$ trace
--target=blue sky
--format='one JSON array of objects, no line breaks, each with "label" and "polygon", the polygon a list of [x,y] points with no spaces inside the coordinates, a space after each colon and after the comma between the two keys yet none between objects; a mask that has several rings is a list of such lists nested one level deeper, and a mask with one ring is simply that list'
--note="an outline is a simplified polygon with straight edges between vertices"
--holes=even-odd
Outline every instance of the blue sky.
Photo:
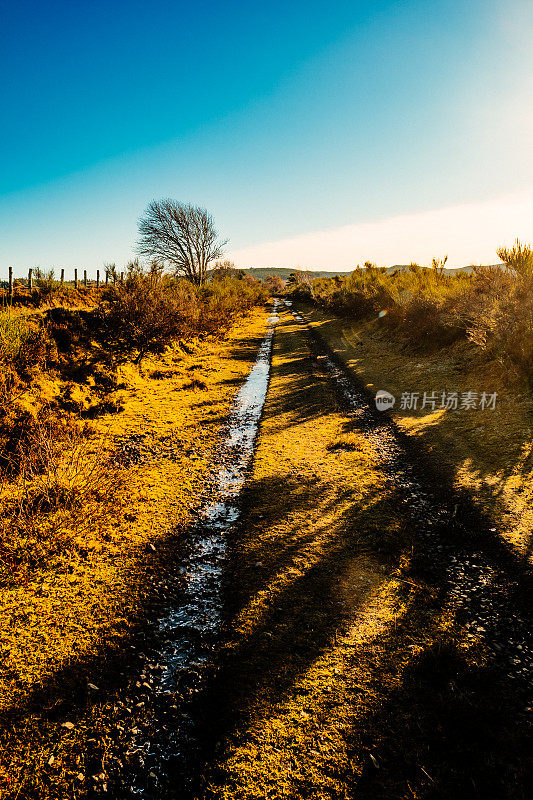
[{"label": "blue sky", "polygon": [[[399,243],[389,228],[377,228],[379,240],[357,240],[357,226],[453,208],[463,208],[464,226],[436,229],[435,248],[458,245],[455,258],[485,259],[479,248],[485,224],[491,253],[501,237],[511,236],[512,217],[500,231],[479,216],[480,204],[519,197],[528,204],[533,183],[533,160],[531,156],[533,68],[530,43],[533,26],[533,4],[528,0],[378,0],[374,2],[153,2],[3,2],[1,9],[0,39],[2,122],[0,133],[0,276],[11,263],[20,273],[31,266],[97,269],[106,261],[125,262],[133,252],[138,217],[151,199],[167,196],[207,206],[238,262],[251,258],[250,265],[275,262],[314,266],[312,249],[283,249],[283,242],[311,234],[344,230],[343,251],[336,250],[332,268],[344,268],[379,253],[380,259],[393,264]],[[421,249],[413,226],[413,259]],[[479,231],[467,239],[475,218]],[[522,222],[515,234],[527,235]]]}]

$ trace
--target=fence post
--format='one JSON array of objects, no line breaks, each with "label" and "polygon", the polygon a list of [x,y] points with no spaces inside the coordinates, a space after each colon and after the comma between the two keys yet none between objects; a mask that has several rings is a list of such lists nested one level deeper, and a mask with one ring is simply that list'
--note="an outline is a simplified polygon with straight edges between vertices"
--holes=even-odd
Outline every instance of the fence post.
[{"label": "fence post", "polygon": [[113,276],[113,283],[115,286],[116,282],[116,274],[114,271]]},{"label": "fence post", "polygon": [[109,281],[109,272],[106,268],[105,281],[106,286],[108,285]]},{"label": "fence post", "polygon": [[120,274],[120,281],[122,285],[124,282],[124,274],[122,271]]},{"label": "fence post", "polygon": [[99,289],[100,285],[100,271],[101,270],[97,269],[96,274],[96,288]]},{"label": "fence post", "polygon": [[33,270],[31,267],[28,272],[28,286],[30,291],[32,291],[33,287]]},{"label": "fence post", "polygon": [[87,270],[84,270],[84,286],[86,289],[87,285]]},{"label": "fence post", "polygon": [[64,283],[64,281],[65,271],[63,267],[61,270],[61,278],[60,280],[62,286]]},{"label": "fence post", "polygon": [[74,288],[77,289],[78,287],[78,271],[76,267],[74,270]]},{"label": "fence post", "polygon": [[13,301],[14,288],[13,290],[13,268],[9,266],[9,301],[11,305]]}]

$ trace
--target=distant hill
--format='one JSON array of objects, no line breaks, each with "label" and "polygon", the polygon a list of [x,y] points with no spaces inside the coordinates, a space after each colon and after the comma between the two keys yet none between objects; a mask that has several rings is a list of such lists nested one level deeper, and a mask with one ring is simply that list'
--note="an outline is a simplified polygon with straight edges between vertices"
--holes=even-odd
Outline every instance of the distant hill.
[{"label": "distant hill", "polygon": [[[247,268],[243,270],[245,272],[260,280],[262,280],[269,275],[277,275],[285,281],[293,272],[298,271],[312,279],[323,277],[333,277],[339,275],[347,275],[351,273],[353,269],[343,271],[305,270],[299,270],[296,268],[266,267],[264,268]],[[470,265],[461,267],[444,269],[444,274],[449,275],[453,275],[462,272],[471,273],[475,267]],[[409,265],[395,265],[387,268],[388,274],[398,270],[405,270],[409,268]],[[486,265],[491,268],[504,268],[504,264],[500,264]]]},{"label": "distant hill", "polygon": [[265,268],[246,268],[243,271],[258,279],[262,280],[269,275],[277,275],[286,280],[293,272],[298,271],[312,279],[320,277],[333,277],[337,275],[346,275],[353,270],[341,271],[299,270],[295,268],[267,267]]},{"label": "distant hill", "polygon": [[[476,267],[469,265],[461,267],[453,268],[444,268],[443,272],[447,275],[453,275],[462,272],[471,273]],[[409,268],[409,265],[395,265],[388,268],[387,269],[388,274],[398,270],[405,270]],[[501,263],[497,264],[489,265],[484,265],[484,268],[504,268],[505,265]]]}]

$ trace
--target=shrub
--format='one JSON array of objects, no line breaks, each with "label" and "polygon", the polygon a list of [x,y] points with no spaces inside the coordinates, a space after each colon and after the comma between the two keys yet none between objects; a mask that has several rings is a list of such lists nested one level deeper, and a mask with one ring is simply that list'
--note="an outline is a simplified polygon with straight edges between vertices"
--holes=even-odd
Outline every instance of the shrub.
[{"label": "shrub", "polygon": [[88,533],[93,535],[104,529],[120,489],[124,482],[124,474],[109,457],[102,443],[96,446],[90,437],[90,429],[73,421],[66,423],[46,409],[29,427],[27,434],[19,443],[19,479],[14,483],[0,485],[0,495],[2,510],[0,517],[0,578],[4,581],[22,580],[27,567],[46,566],[51,558],[68,548],[84,548]]},{"label": "shrub", "polygon": [[509,269],[485,267],[454,273],[445,272],[446,258],[432,260],[432,267],[422,267],[415,263],[391,273],[368,262],[347,276],[314,279],[310,292],[302,296],[299,288],[292,289],[292,295],[312,300],[341,314],[362,319],[380,318],[381,324],[398,329],[412,347],[436,349],[461,338],[469,340],[488,355],[517,369],[533,383],[533,248],[516,240],[512,248],[500,248],[497,253]]},{"label": "shrub", "polygon": [[137,261],[129,263],[125,281],[107,289],[103,294],[104,308],[104,333],[114,344],[117,349],[122,352],[137,351],[136,361],[140,362],[148,352],[161,352],[172,339],[183,333],[183,322],[180,312],[180,295],[174,291],[171,281],[154,268],[146,274]]},{"label": "shrub", "polygon": [[514,244],[511,248],[503,247],[498,248],[497,253],[499,257],[505,264],[508,268],[513,270],[519,275],[524,278],[529,278],[533,277],[533,250],[530,244],[522,244],[517,238]]},{"label": "shrub", "polygon": [[54,270],[53,269],[46,272],[37,267],[35,270],[35,283],[38,290],[36,300],[38,304],[44,300],[50,299],[59,285],[58,281],[55,280]]},{"label": "shrub", "polygon": [[25,344],[32,334],[32,330],[28,322],[23,316],[15,317],[8,311],[0,312],[0,363],[3,365],[14,362],[20,355],[24,348]]},{"label": "shrub", "polygon": [[16,370],[19,374],[29,378],[38,366],[46,366],[47,361],[55,359],[56,353],[54,343],[50,338],[45,325],[40,321],[30,323],[25,316],[12,317],[9,311],[0,314],[0,368]]},{"label": "shrub", "polygon": [[254,278],[244,273],[240,276],[231,274],[217,277],[199,291],[199,297],[201,309],[198,332],[217,333],[227,329],[235,317],[245,313],[258,303],[266,301],[269,292]]},{"label": "shrub", "polygon": [[103,330],[106,337],[114,342],[117,349],[123,352],[136,351],[138,363],[147,352],[161,352],[175,337],[188,337],[206,333],[215,334],[224,331],[231,323],[235,317],[244,313],[257,303],[265,301],[269,293],[257,281],[244,273],[240,275],[231,269],[219,269],[210,283],[198,286],[185,279],[175,279],[163,274],[156,264],[146,273],[136,260],[128,266],[125,282],[111,287],[104,292],[102,310],[104,322]]}]

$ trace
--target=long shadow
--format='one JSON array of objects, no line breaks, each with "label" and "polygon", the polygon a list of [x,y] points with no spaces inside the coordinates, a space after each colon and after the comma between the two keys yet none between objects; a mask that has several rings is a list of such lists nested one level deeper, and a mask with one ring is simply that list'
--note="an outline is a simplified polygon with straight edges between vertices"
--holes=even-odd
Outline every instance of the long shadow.
[{"label": "long shadow", "polygon": [[[402,470],[390,469],[391,482],[399,476],[398,513],[410,512],[417,528],[410,565],[413,574],[439,587],[434,607],[420,601],[406,605],[405,615],[375,641],[376,648],[389,655],[387,662],[374,664],[377,681],[386,667],[393,674],[397,664],[408,662],[399,687],[384,690],[382,707],[369,710],[362,726],[366,735],[354,730],[352,747],[372,754],[353,794],[356,798],[459,797],[525,800],[529,753],[521,717],[526,693],[520,680],[509,690],[506,668],[515,655],[504,648],[501,657],[490,653],[487,668],[473,668],[460,646],[463,627],[454,634],[444,634],[442,614],[455,584],[453,550],[468,560],[482,548],[488,555],[495,602],[502,604],[501,591],[505,591],[506,608],[515,605],[524,609],[523,592],[530,577],[527,569],[489,530],[489,524],[474,507],[434,477],[430,459],[396,429],[393,438],[401,452],[400,467],[416,464],[415,476],[410,471],[404,486]],[[260,690],[271,703],[281,698],[344,629],[353,613],[339,598],[338,581],[352,560],[375,544],[360,538],[361,511],[355,506],[339,516],[333,529],[323,531],[323,544],[310,568],[280,586],[252,629],[225,657],[206,692],[190,705],[204,727],[205,759],[209,764],[216,742],[226,734],[251,722],[253,702]],[[59,721],[67,712],[82,716],[88,706],[87,680],[119,686],[122,655],[110,643],[95,659],[79,660],[56,673],[47,684],[32,692],[21,707],[8,710],[2,723],[9,725],[33,710]],[[234,619],[256,593],[271,586],[317,535],[317,530],[288,543],[280,543],[275,551],[258,554],[259,565],[241,565],[237,540],[230,572],[236,590],[227,585],[228,610]],[[306,508],[330,508],[322,488],[310,481],[295,486],[273,479],[249,483],[244,499],[243,523],[259,533],[280,519],[280,507],[258,502],[257,498],[283,496],[283,515]],[[311,395],[304,374],[318,369],[312,356],[301,354],[279,366],[290,383],[286,397],[272,400],[266,412],[276,418],[285,409],[289,396],[295,423],[325,414],[317,398]],[[369,436],[383,437],[394,423],[365,408],[348,423]],[[179,562],[179,552],[170,556],[174,539],[170,537],[166,547],[148,559],[153,575]],[[529,613],[505,630],[499,621],[487,631],[504,645],[511,629],[523,636],[530,620]],[[407,658],[406,647],[423,622],[427,621],[421,655]],[[419,485],[432,495],[431,510],[424,524],[416,498]],[[386,500],[378,495],[368,498],[368,516],[391,512]],[[129,645],[149,649],[149,634],[141,627]],[[489,592],[470,600],[481,609],[492,596]],[[461,615],[461,608],[456,612],[457,624],[462,624]],[[447,549],[438,552],[439,542],[444,542]],[[411,504],[400,502],[414,494]],[[164,795],[185,798],[185,794]]]},{"label": "long shadow", "polygon": [[[205,742],[206,763],[210,762],[214,745],[226,736],[251,725],[256,711],[254,702],[260,693],[262,703],[274,704],[286,696],[297,680],[346,630],[354,613],[353,606],[348,607],[339,590],[340,580],[356,559],[371,549],[371,543],[360,535],[359,528],[363,514],[371,517],[387,510],[387,501],[376,492],[362,513],[356,507],[338,515],[334,527],[328,526],[321,533],[317,528],[287,544],[281,540],[274,553],[266,547],[255,554],[263,560],[257,568],[250,553],[244,565],[238,547],[234,552],[230,571],[232,582],[228,589],[227,605],[230,618],[229,629],[253,596],[263,590],[274,590],[250,632],[238,638],[238,643],[226,652],[208,692],[205,705],[209,710]],[[261,530],[280,522],[279,506],[270,516],[265,505],[257,505],[257,497],[282,495],[286,488],[282,479],[268,479],[249,483],[250,504],[242,523],[253,537],[261,538]],[[281,518],[301,509],[320,506],[325,515],[329,509],[321,488],[310,485],[284,502]],[[322,546],[305,570],[277,585],[277,579],[286,575],[297,558],[305,553],[319,535],[323,540]],[[372,590],[369,586],[358,591],[358,604],[363,608]],[[216,781],[217,773],[207,769],[208,777]]]},{"label": "long shadow", "polygon": [[[146,666],[145,654],[154,650],[157,633],[151,623],[159,618],[167,608],[177,608],[182,600],[182,586],[181,555],[188,526],[184,525],[157,541],[157,550],[148,549],[139,554],[138,568],[134,571],[129,589],[138,602],[134,614],[128,621],[130,635],[107,641],[102,638],[96,653],[85,656],[77,654],[33,688],[19,693],[15,703],[0,713],[0,738],[3,743],[10,741],[18,724],[29,728],[26,721],[33,718],[37,730],[41,726],[46,740],[51,727],[57,730],[51,734],[60,737],[59,723],[67,719],[75,725],[89,723],[89,730],[98,723],[90,721],[91,709],[121,698],[129,705],[134,705],[134,700],[145,701],[146,688],[137,690],[128,685],[130,677],[139,675]],[[101,737],[101,741],[88,744],[83,758],[88,776],[101,770],[102,758],[113,744],[103,740],[105,736],[120,737],[117,731],[104,728],[93,735]],[[253,362],[261,337],[251,337],[233,349],[244,360]],[[38,796],[38,790],[25,786],[26,797]],[[99,687],[98,691],[90,689],[91,685]],[[42,778],[46,781],[46,766]],[[121,782],[118,775],[116,786]],[[143,711],[137,711],[138,718]]]},{"label": "long shadow", "polygon": [[[492,523],[466,492],[458,493],[453,486],[453,474],[436,465],[422,444],[398,430],[393,420],[374,409],[372,397],[321,339],[311,333],[315,347],[328,355],[354,390],[356,411],[347,427],[361,431],[375,442],[390,480],[397,486],[399,502],[414,524],[416,534],[410,567],[413,577],[424,577],[440,588],[438,605],[430,613],[435,621],[446,606],[453,611],[459,631],[453,634],[433,623],[433,638],[438,644],[429,644],[405,671],[400,688],[392,692],[384,709],[365,726],[374,736],[374,753],[355,795],[362,798],[387,797],[456,797],[527,798],[533,785],[530,756],[531,728],[524,718],[524,710],[531,705],[531,679],[533,675],[532,570],[491,528]],[[475,631],[484,648],[484,667],[474,667],[459,645],[465,630]],[[397,629],[382,645],[390,654],[402,636]],[[413,621],[407,616],[403,623],[413,638]],[[415,759],[432,762],[424,772]]]},{"label": "long shadow", "polygon": [[[531,660],[514,670],[515,659],[525,647],[528,658],[533,652],[531,616],[527,601],[531,587],[531,571],[490,531],[490,523],[466,496],[458,496],[450,482],[442,484],[427,454],[370,405],[370,395],[348,375],[362,402],[354,409],[339,390],[339,402],[352,412],[347,429],[356,429],[375,442],[392,484],[397,484],[398,515],[409,517],[414,528],[410,558],[403,575],[431,586],[434,590],[407,603],[405,612],[359,656],[371,660],[373,653],[382,653],[372,666],[375,681],[383,681],[382,704],[369,708],[350,738],[354,755],[367,752],[366,767],[351,796],[359,798],[492,798],[499,800],[529,797],[531,733],[524,721],[524,709],[530,702]],[[270,704],[280,700],[314,661],[330,647],[351,616],[338,596],[338,579],[363,545],[358,535],[358,510],[354,508],[340,519],[316,563],[278,592],[251,632],[230,651],[211,689],[210,704],[219,720],[212,743],[253,723],[254,701],[260,694]],[[248,566],[244,581],[239,581],[239,552],[234,569],[236,584],[248,587],[228,600],[236,616],[253,594],[270,587],[291,563],[299,548],[306,549],[313,537],[309,535],[296,543],[282,545],[262,562],[255,579]],[[310,485],[291,501],[283,484],[249,484],[249,506],[242,524],[251,525],[261,539],[261,528],[279,521],[279,506],[270,515],[257,497],[283,495],[284,514],[303,507],[313,508],[323,501],[320,490]],[[334,360],[346,378],[345,368],[323,344],[311,335],[310,347]],[[475,639],[480,639],[478,661],[472,654],[472,624],[478,622]],[[267,412],[275,414],[284,410],[283,397],[271,403]],[[301,375],[295,374],[290,385],[300,392]],[[371,509],[377,516],[382,498],[374,497]]]},{"label": "long shadow", "polygon": [[29,714],[37,713],[50,720],[59,720],[71,712],[75,714],[86,709],[94,701],[99,702],[101,698],[87,689],[88,682],[105,684],[107,691],[111,692],[122,683],[124,669],[131,669],[138,663],[137,652],[149,646],[151,632],[146,622],[156,610],[160,612],[161,606],[172,602],[172,593],[160,593],[157,578],[165,571],[171,583],[173,573],[179,574],[180,550],[181,540],[179,534],[175,532],[164,539],[159,540],[157,552],[147,549],[142,558],[142,569],[131,586],[132,591],[144,595],[144,601],[137,610],[135,619],[131,619],[131,634],[116,641],[102,642],[97,654],[74,658],[29,691],[17,698],[16,704],[0,712],[0,728],[12,725]]},{"label": "long shadow", "polygon": [[[233,731],[249,726],[255,713],[255,700],[261,695],[261,702],[275,703],[284,697],[302,674],[343,634],[354,612],[353,603],[348,605],[339,590],[340,580],[360,557],[379,549],[378,542],[383,533],[378,521],[392,514],[388,499],[378,490],[365,496],[365,508],[355,505],[342,512],[337,511],[339,497],[328,485],[309,478],[288,475],[248,481],[243,502],[243,516],[233,543],[227,592],[228,633],[251,601],[262,593],[264,603],[253,613],[251,629],[233,641],[231,649],[225,652],[205,700],[205,707],[209,709],[205,722],[205,764],[211,763],[214,745]],[[332,412],[339,407],[330,390],[330,382],[318,367],[312,354],[303,346],[286,359],[278,360],[276,374],[283,390],[270,395],[264,415],[270,433],[278,433],[285,428]],[[315,511],[317,520],[307,531],[296,530],[295,535],[285,539],[283,534],[273,541],[265,534],[295,513],[307,509]],[[368,585],[358,592],[358,603],[363,607],[371,590]],[[302,557],[308,563],[304,569],[292,570]],[[276,424],[277,417],[289,417],[287,422]],[[216,780],[210,764],[205,773]],[[283,327],[276,336],[284,336]],[[324,403],[324,390],[329,402]]]},{"label": "long shadow", "polygon": [[[416,493],[426,496],[438,518],[438,523],[449,542],[464,549],[477,551],[480,547],[499,569],[507,571],[511,584],[518,582],[516,601],[530,609],[531,593],[533,589],[533,570],[524,558],[508,545],[495,531],[493,520],[487,517],[466,490],[458,490],[454,485],[454,473],[444,462],[436,460],[423,443],[399,429],[396,423],[387,413],[376,410],[373,397],[356,375],[349,371],[340,356],[333,352],[317,330],[307,329],[310,344],[316,352],[325,354],[337,367],[344,381],[353,389],[356,405],[351,405],[352,415],[345,430],[357,430],[370,437],[376,443],[385,470],[403,493],[402,500],[408,502],[416,515]],[[346,397],[341,396],[340,401],[348,408]]]},{"label": "long shadow", "polygon": [[[352,787],[352,796],[362,800],[409,798],[475,800],[529,800],[533,777],[531,750],[533,742],[532,729],[524,713],[525,696],[509,685],[509,680],[495,663],[474,660],[465,650],[460,631],[447,628],[440,620],[439,608],[412,609],[397,626],[373,641],[373,653],[379,653],[373,666],[374,674],[382,677],[380,703],[358,714],[358,726],[351,733],[350,749],[355,758],[362,756],[364,765],[360,779]],[[387,680],[387,671],[393,671],[395,665],[404,664],[399,683]],[[413,641],[420,647],[413,656]]]},{"label": "long shadow", "polygon": [[[470,458],[475,466],[476,478],[490,481],[494,497],[501,497],[508,479],[514,474],[519,474],[526,478],[533,476],[533,449],[518,467],[504,445],[502,433],[501,446],[490,446],[491,457],[490,468],[486,466],[485,450],[481,451],[488,444],[476,445],[476,441],[468,440],[470,449],[465,451],[465,457]],[[379,412],[382,418],[386,418],[405,448],[419,461],[424,469],[429,466],[434,487],[441,485],[447,490],[453,486],[462,463],[453,462],[451,450],[443,453],[441,458],[436,458],[430,454],[434,444],[431,434],[425,429],[418,433],[415,439],[399,429],[387,413]],[[331,354],[342,369],[346,370],[346,364],[339,352],[334,354],[327,343],[331,329],[341,318],[332,314],[331,318],[314,324],[309,333],[321,347],[323,351]],[[433,423],[440,429],[443,441],[455,439],[458,433],[454,415],[461,412],[449,412]],[[371,407],[374,408],[374,398],[354,371],[349,371],[350,377],[360,392],[364,393]],[[525,543],[522,556],[527,563],[533,549],[533,533]],[[472,514],[474,503],[466,490],[462,493],[465,501],[470,507],[469,514]],[[529,441],[531,425],[523,429],[522,445]],[[390,341],[391,335],[390,331],[384,336],[384,350],[390,349]],[[416,361],[416,353],[406,344],[406,356]],[[465,370],[471,367],[470,363],[464,366]],[[512,547],[505,542],[507,549]],[[432,355],[438,358],[438,352]]]}]

